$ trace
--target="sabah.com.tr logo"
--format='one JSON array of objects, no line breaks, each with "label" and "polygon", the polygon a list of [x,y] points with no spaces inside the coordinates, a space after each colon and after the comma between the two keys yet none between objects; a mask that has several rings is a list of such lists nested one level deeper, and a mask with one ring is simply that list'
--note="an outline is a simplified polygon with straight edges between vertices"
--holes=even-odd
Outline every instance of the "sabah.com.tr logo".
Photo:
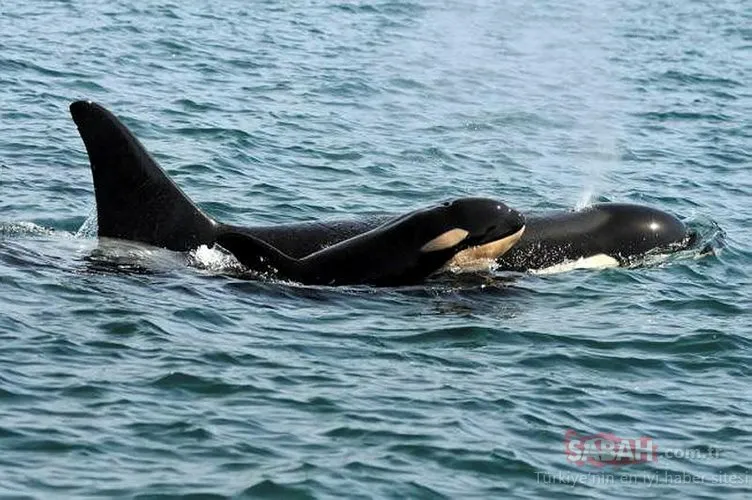
[{"label": "sabah.com.tr logo", "polygon": [[581,436],[571,429],[566,431],[564,440],[565,452],[568,461],[580,466],[588,464],[598,467],[609,465],[617,466],[657,460],[657,447],[652,438],[647,437],[631,438],[622,438],[612,434],[603,433],[587,436]]}]

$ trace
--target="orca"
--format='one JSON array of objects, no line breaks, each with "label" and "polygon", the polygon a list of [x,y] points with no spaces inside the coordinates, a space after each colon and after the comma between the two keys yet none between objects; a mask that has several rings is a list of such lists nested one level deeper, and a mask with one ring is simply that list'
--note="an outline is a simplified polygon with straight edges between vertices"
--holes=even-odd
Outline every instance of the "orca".
[{"label": "orca", "polygon": [[692,245],[696,237],[676,216],[653,207],[623,203],[597,203],[577,211],[567,211],[528,216],[524,237],[513,248],[498,259],[499,268],[511,271],[530,271],[550,269],[568,262],[578,267],[606,267],[627,266],[637,261],[650,252],[674,252]]},{"label": "orca", "polygon": [[[87,148],[93,173],[100,235],[143,242],[177,251],[186,251],[202,245],[213,245],[222,231],[230,231],[238,235],[224,239],[228,247],[240,243],[240,235],[247,236],[249,246],[260,254],[280,252],[291,259],[301,259],[390,223],[396,216],[392,214],[344,220],[290,223],[271,226],[239,227],[220,224],[202,213],[156,163],[131,132],[114,115],[98,104],[79,100],[71,105],[71,113]],[[649,252],[678,250],[690,245],[694,237],[682,221],[673,215],[653,207],[618,203],[599,203],[578,211],[561,211],[526,217],[524,232],[518,241],[504,240],[504,245],[478,245],[460,250],[443,266],[455,270],[469,270],[486,267],[494,258],[499,270],[523,272],[548,269],[568,262],[587,260],[601,267],[630,264]],[[236,246],[235,253],[244,254]]]},{"label": "orca", "polygon": [[231,253],[250,270],[267,269],[288,279],[305,284],[334,285],[366,284],[391,286],[417,283],[445,266],[462,250],[478,248],[492,249],[492,259],[504,253],[516,243],[524,232],[524,216],[495,200],[480,198],[462,198],[433,207],[415,211],[394,219],[373,229],[332,245],[300,258],[291,257],[247,230],[229,228],[218,232],[216,242]]},{"label": "orca", "polygon": [[[501,202],[485,198],[463,198],[388,219],[357,232],[349,232],[325,231],[315,235],[318,242],[303,251],[300,246],[279,244],[305,238],[312,230],[297,231],[281,228],[246,228],[222,224],[205,215],[167,175],[125,125],[101,105],[87,101],[71,103],[70,110],[88,153],[94,182],[99,236],[137,241],[177,251],[187,251],[202,245],[212,246],[216,243],[231,253],[249,270],[261,273],[272,272],[283,278],[306,284],[327,285],[367,284],[389,286],[416,283],[449,265],[454,258],[460,256],[459,265],[472,265],[480,260],[492,261],[510,249],[524,233],[524,216]],[[323,245],[322,238],[331,233],[337,237]],[[264,237],[271,234],[279,237]]]}]

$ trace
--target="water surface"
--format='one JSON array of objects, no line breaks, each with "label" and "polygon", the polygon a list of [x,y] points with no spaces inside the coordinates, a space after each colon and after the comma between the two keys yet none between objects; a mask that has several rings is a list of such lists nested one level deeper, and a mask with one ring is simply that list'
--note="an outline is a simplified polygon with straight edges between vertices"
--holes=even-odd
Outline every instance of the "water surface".
[{"label": "water surface", "polygon": [[[9,1],[0,6],[0,453],[0,490],[4,495],[43,498],[79,497],[428,498],[510,497],[639,498],[747,498],[752,490],[750,283],[752,204],[752,9],[748,1],[462,1],[246,2]],[[409,210],[454,196],[491,195],[525,211],[568,208],[606,200],[649,204],[678,214],[720,250],[701,259],[689,254],[637,268],[518,277],[510,282],[475,280],[402,289],[318,288],[234,279],[165,251],[124,248],[120,271],[99,264],[97,241],[82,227],[95,206],[88,161],[66,106],[79,97],[97,100],[122,117],[187,193],[210,215],[227,222],[252,225]],[[566,430],[583,436],[609,432],[626,438],[651,437],[658,447],[658,461],[615,468],[570,464],[563,450]],[[698,450],[706,455],[678,458],[671,450]]]}]

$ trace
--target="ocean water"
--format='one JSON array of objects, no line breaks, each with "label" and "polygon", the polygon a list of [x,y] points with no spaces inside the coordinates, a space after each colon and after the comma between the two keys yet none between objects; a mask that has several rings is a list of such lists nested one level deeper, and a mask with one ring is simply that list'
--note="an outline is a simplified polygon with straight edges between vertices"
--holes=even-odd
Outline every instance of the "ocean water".
[{"label": "ocean water", "polygon": [[[752,492],[752,279],[752,4],[747,0],[462,1],[310,0],[303,2],[184,1],[2,0],[0,18],[0,496],[19,498],[688,498],[748,498]],[[122,117],[187,193],[206,211],[222,221],[252,225],[403,211],[455,196],[490,195],[524,211],[573,208],[599,200],[650,204],[683,217],[715,249],[709,256],[688,253],[626,269],[584,270],[541,276],[458,277],[455,283],[394,289],[308,287],[228,277],[202,252],[188,256],[129,244],[99,245],[91,230],[94,198],[87,158],[66,106],[80,97],[98,101]],[[603,434],[650,443],[650,461],[618,466],[569,461],[566,442]]]}]

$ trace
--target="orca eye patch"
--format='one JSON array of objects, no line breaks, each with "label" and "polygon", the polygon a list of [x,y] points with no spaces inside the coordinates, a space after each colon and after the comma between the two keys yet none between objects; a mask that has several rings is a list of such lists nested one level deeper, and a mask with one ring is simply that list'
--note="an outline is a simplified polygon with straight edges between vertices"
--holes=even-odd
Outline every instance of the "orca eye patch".
[{"label": "orca eye patch", "polygon": [[444,250],[455,246],[464,240],[469,234],[469,232],[463,229],[455,228],[445,232],[429,241],[421,247],[420,251],[426,253],[436,251]]}]

